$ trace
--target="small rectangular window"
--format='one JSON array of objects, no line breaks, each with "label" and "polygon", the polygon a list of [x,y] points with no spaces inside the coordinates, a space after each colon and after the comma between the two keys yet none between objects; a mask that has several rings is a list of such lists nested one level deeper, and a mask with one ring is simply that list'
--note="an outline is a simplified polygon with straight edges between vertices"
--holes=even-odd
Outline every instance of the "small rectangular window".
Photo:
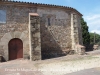
[{"label": "small rectangular window", "polygon": [[4,10],[0,10],[0,23],[6,23],[6,11]]},{"label": "small rectangular window", "polygon": [[50,18],[48,18],[48,26],[50,26]]}]

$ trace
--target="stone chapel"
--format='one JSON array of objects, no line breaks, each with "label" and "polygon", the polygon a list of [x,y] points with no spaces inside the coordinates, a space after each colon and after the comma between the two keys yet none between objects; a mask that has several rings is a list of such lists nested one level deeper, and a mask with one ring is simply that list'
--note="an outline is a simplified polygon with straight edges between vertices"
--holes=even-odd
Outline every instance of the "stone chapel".
[{"label": "stone chapel", "polygon": [[57,57],[59,56],[66,55],[72,51],[74,51],[74,53],[78,53],[82,50],[77,48],[77,44],[82,45],[83,45],[82,38],[81,24],[80,20],[82,16],[82,14],[75,9],[71,7],[55,5],[46,4],[38,3],[24,2],[16,1],[0,0],[0,54],[6,61],[15,59],[22,58],[33,60],[39,60],[47,58]]}]

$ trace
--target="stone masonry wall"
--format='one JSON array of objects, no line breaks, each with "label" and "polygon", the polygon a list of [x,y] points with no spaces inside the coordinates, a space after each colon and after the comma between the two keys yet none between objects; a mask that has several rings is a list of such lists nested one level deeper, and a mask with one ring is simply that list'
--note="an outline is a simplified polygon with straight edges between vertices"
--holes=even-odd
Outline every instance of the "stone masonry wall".
[{"label": "stone masonry wall", "polygon": [[41,60],[41,46],[40,33],[40,17],[35,15],[30,15],[30,23],[29,21],[30,25],[30,35],[31,33],[30,37],[30,41],[31,45],[30,43],[31,47],[30,45],[31,49],[31,53],[30,51],[31,55],[30,53],[31,57],[31,60]]},{"label": "stone masonry wall", "polygon": [[[65,54],[67,54],[71,49],[71,30],[70,26],[71,28],[70,21],[70,12],[58,9],[39,8],[38,7],[37,12],[40,16],[41,18],[41,42],[42,54],[43,58],[49,58],[59,56]],[[50,25],[48,25],[48,18],[50,18]]]},{"label": "stone masonry wall", "polygon": [[81,20],[80,22],[81,18],[79,15],[78,15],[74,13],[73,17],[75,17],[73,19],[74,23],[73,21],[74,25],[74,29],[75,39],[75,43],[78,44],[83,45],[82,40],[82,35],[81,24]]},{"label": "stone masonry wall", "polygon": [[79,15],[78,18],[77,17],[79,28],[78,26],[79,36],[79,44],[82,45],[83,45],[82,34],[81,21],[81,17]]},{"label": "stone masonry wall", "polygon": [[28,27],[29,23],[29,13],[33,13],[36,12],[36,8],[32,7],[34,8],[22,7],[11,5],[6,5],[0,4],[0,10],[5,10],[6,12],[6,23],[0,23],[0,54],[6,59],[4,60],[8,60],[9,59],[8,48],[8,44],[10,40],[14,38],[18,38],[22,40],[23,42],[23,49],[24,55],[23,53],[24,58],[28,58],[29,56],[29,31]]},{"label": "stone masonry wall", "polygon": [[82,48],[80,47],[84,47],[81,45],[83,45],[82,40],[82,35],[81,26],[81,22],[80,21],[81,17],[75,13],[71,13],[71,22],[72,20],[71,25],[71,32],[72,44],[72,48],[75,52],[76,53],[81,53],[82,52]]},{"label": "stone masonry wall", "polygon": [[75,44],[79,44],[79,39],[78,32],[79,34],[78,30],[79,28],[77,16],[78,17],[74,12],[73,17],[73,21],[74,33]]},{"label": "stone masonry wall", "polygon": [[[9,59],[8,46],[9,41],[14,38],[18,38],[22,40],[23,42],[23,54],[24,58],[28,58],[30,55],[30,44],[29,39],[30,41],[29,35],[32,35],[29,32],[29,13],[35,13],[39,14],[40,20],[40,24],[41,40],[42,58],[47,58],[54,57],[62,55],[68,54],[69,52],[72,48],[71,28],[71,16],[72,10],[67,10],[59,8],[41,7],[27,7],[27,4],[24,8],[24,6],[10,5],[6,5],[0,4],[0,10],[5,10],[6,12],[6,23],[0,23],[0,55],[5,56],[3,57],[7,60]],[[74,24],[77,26],[76,28],[74,27],[75,30],[77,35],[75,35],[75,42],[78,43],[79,43],[81,39],[79,39],[81,33],[78,32],[82,29],[80,29],[80,25],[78,30],[78,26],[80,22]],[[76,18],[73,22],[75,22]],[[34,57],[33,60],[35,60]],[[77,17],[77,14],[76,15]]]}]

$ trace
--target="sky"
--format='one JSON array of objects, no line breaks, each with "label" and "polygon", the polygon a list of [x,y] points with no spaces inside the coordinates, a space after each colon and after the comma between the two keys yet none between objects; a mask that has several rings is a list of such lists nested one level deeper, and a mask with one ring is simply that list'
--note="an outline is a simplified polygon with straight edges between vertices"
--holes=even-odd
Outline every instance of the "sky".
[{"label": "sky", "polygon": [[89,32],[95,32],[99,34],[100,34],[100,0],[15,0],[18,1],[32,2],[39,3],[52,4],[56,5],[60,5],[65,6],[72,7],[79,11],[79,12],[83,14],[83,17],[85,21],[86,21],[89,28]]}]

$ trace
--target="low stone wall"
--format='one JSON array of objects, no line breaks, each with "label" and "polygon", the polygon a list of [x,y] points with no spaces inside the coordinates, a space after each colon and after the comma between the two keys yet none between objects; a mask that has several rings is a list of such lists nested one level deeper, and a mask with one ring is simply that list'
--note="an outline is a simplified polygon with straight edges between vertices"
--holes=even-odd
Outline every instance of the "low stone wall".
[{"label": "low stone wall", "polygon": [[100,50],[99,45],[89,44],[91,45],[83,45],[86,47],[86,51],[88,51],[99,50],[99,48]]}]

